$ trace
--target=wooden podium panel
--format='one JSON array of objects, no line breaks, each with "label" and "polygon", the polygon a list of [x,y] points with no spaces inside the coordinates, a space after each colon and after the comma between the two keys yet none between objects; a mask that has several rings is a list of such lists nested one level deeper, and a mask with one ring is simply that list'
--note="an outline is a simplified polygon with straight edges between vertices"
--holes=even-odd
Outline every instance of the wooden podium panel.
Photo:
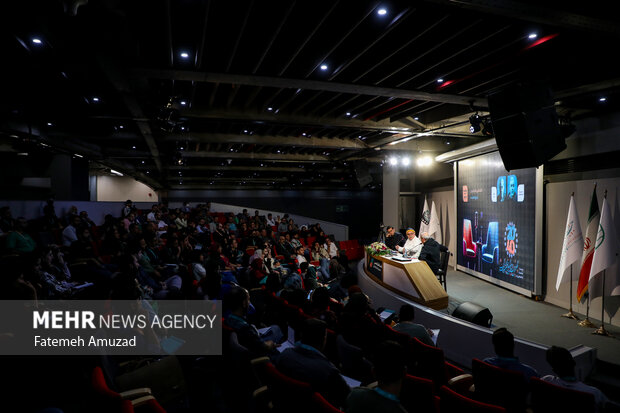
[{"label": "wooden podium panel", "polygon": [[408,299],[437,310],[443,309],[448,307],[449,297],[426,262],[422,261],[410,262],[399,262],[387,257],[379,256],[369,256],[366,253],[364,270],[369,277],[384,287]]}]

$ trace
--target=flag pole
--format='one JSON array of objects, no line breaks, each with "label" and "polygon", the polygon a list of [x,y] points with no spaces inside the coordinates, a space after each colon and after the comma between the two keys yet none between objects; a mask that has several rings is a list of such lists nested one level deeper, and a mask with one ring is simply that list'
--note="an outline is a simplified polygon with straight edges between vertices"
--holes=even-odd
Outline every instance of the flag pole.
[{"label": "flag pole", "polygon": [[572,304],[573,284],[573,266],[571,263],[570,270],[570,295],[569,308],[569,312],[562,315],[562,317],[568,318],[570,319],[579,320],[579,317],[575,314],[574,313],[572,309]]},{"label": "flag pole", "polygon": [[602,294],[601,299],[602,297],[602,304],[601,302],[602,307],[601,326],[597,329],[592,332],[592,334],[600,335],[604,336],[613,337],[613,335],[611,334],[605,329],[604,324],[604,314],[605,310],[604,308],[605,286],[605,282],[606,270],[603,270],[603,279]]},{"label": "flag pole", "polygon": [[589,316],[590,300],[589,292],[585,293],[588,295],[587,300],[586,318],[578,323],[579,326],[584,327],[592,328],[596,328],[596,325],[589,320]]}]

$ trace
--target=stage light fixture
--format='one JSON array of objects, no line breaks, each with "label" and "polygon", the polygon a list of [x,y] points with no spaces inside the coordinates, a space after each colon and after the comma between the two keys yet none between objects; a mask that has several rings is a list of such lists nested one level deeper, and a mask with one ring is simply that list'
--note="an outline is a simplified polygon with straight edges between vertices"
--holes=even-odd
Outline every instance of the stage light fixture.
[{"label": "stage light fixture", "polygon": [[481,124],[482,120],[479,114],[477,113],[473,114],[475,115],[471,115],[469,119],[470,123],[470,133],[475,133],[481,130]]},{"label": "stage light fixture", "polygon": [[397,165],[398,161],[396,157],[390,157],[389,160],[390,165],[394,166]]},{"label": "stage light fixture", "polygon": [[488,118],[484,118],[482,121],[482,134],[485,136],[489,136],[489,137],[493,136],[493,132],[491,120]]},{"label": "stage light fixture", "polygon": [[411,161],[409,157],[403,157],[401,160],[402,165],[405,166],[409,166]]}]

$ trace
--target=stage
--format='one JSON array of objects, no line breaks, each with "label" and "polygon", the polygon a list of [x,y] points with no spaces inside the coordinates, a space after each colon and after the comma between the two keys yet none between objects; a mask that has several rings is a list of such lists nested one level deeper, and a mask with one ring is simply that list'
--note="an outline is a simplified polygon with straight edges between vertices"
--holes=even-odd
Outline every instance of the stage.
[{"label": "stage", "polygon": [[[468,301],[476,303],[489,309],[493,316],[493,330],[497,327],[507,327],[515,336],[546,345],[556,345],[570,348],[580,344],[597,349],[597,359],[620,366],[620,328],[608,324],[604,326],[615,337],[607,337],[591,334],[594,329],[579,327],[577,321],[560,316],[569,310],[540,301],[536,301],[461,272],[449,270],[447,277],[447,290],[449,297],[449,307],[443,311],[450,314],[460,303]],[[590,318],[598,327],[601,323],[590,314]],[[580,319],[584,319],[586,315],[578,314]],[[596,318],[601,318],[599,313]]]},{"label": "stage", "polygon": [[[472,358],[483,358],[494,354],[490,337],[494,329],[506,326],[515,336],[515,354],[522,361],[534,367],[543,375],[552,373],[545,356],[546,349],[553,344],[570,349],[577,363],[576,372],[580,379],[598,387],[610,398],[615,399],[620,389],[620,328],[605,324],[606,329],[615,336],[608,337],[591,334],[594,329],[579,327],[576,320],[560,317],[568,310],[547,303],[529,298],[458,271],[449,270],[447,276],[448,307],[441,310],[434,310],[403,298],[379,285],[366,273],[361,260],[355,264],[358,276],[358,284],[371,298],[373,307],[384,307],[397,311],[402,302],[408,302],[416,307],[416,321],[430,328],[440,328],[437,345],[442,348],[447,359],[469,371]],[[489,309],[494,318],[490,329],[451,316],[453,311],[463,302],[472,302]],[[600,325],[597,319],[590,318],[595,324]]]}]

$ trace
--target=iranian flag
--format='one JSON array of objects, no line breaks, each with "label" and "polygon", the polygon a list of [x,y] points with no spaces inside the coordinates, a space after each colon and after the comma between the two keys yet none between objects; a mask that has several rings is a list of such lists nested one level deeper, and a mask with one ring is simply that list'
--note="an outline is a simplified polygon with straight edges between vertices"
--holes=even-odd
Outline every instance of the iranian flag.
[{"label": "iranian flag", "polygon": [[577,299],[581,302],[584,298],[585,293],[588,291],[588,283],[589,281],[597,234],[599,227],[600,213],[596,193],[596,185],[595,185],[592,196],[587,223],[586,235],[584,240],[584,244],[582,258],[582,263],[577,291]]}]

